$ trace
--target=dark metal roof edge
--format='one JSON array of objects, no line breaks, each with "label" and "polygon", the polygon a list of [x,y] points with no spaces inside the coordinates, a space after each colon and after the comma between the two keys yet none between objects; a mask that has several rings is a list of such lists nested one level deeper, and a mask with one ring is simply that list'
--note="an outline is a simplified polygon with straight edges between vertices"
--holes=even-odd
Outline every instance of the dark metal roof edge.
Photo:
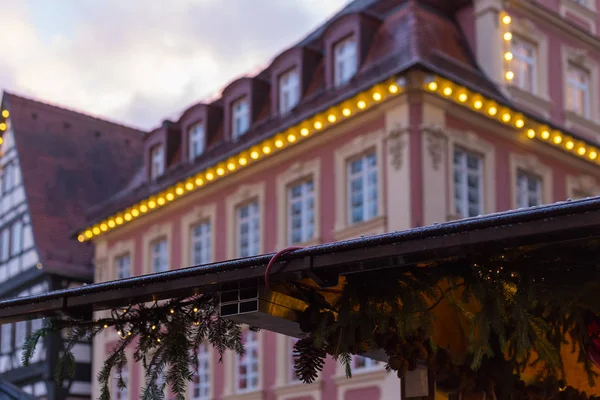
[{"label": "dark metal roof edge", "polygon": [[[562,232],[567,225],[562,221],[557,225],[553,225],[548,222],[559,217],[584,217],[570,223],[569,229],[591,228],[597,229],[600,219],[600,197],[588,199],[562,202],[549,205],[502,212],[374,236],[314,246],[296,251],[282,257],[282,261],[275,263],[273,271],[283,271],[286,263],[294,262],[296,266],[295,272],[305,271],[309,268],[305,262],[307,258],[318,262],[313,262],[313,268],[324,268],[342,264],[350,257],[356,263],[356,252],[369,248],[377,249],[376,254],[370,257],[401,256],[402,252],[396,246],[383,252],[385,246],[402,245],[415,242],[420,243],[430,239],[451,237],[455,235],[469,235],[472,243],[484,243],[491,239],[481,233],[488,231],[493,235],[505,228],[516,228],[528,223],[536,224],[535,229],[529,229],[522,232],[522,236],[542,236],[549,232]],[[47,315],[72,308],[93,307],[98,310],[104,308],[93,300],[94,295],[110,291],[114,298],[117,292],[123,290],[131,296],[134,290],[142,293],[136,297],[153,295],[160,296],[160,293],[155,293],[152,286],[185,279],[189,284],[199,289],[210,290],[216,288],[215,284],[241,280],[240,270],[253,270],[248,278],[259,278],[265,266],[274,254],[267,254],[254,257],[220,262],[120,280],[100,283],[69,289],[60,290],[35,296],[9,299],[0,301],[0,320],[12,318],[39,317],[43,312]],[[337,257],[337,261],[325,263],[333,257]],[[594,212],[599,215],[593,217],[585,214]]]}]

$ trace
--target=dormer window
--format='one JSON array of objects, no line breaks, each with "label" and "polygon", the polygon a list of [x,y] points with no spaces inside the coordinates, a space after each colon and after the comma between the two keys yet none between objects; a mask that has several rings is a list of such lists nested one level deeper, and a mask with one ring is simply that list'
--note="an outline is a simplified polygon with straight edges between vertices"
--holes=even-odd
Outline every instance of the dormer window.
[{"label": "dormer window", "polygon": [[243,96],[237,100],[232,103],[232,119],[231,123],[232,129],[232,136],[234,140],[240,137],[248,131],[250,124],[250,113],[248,100],[247,96]]},{"label": "dormer window", "polygon": [[336,87],[346,84],[357,72],[357,56],[356,41],[354,36],[349,36],[334,45],[334,83]]},{"label": "dormer window", "polygon": [[156,145],[151,148],[151,152],[150,156],[151,160],[151,166],[150,173],[151,179],[156,179],[161,176],[164,172],[165,161],[164,156],[164,147],[161,145]]},{"label": "dormer window", "polygon": [[279,111],[281,115],[287,114],[292,109],[295,107],[299,100],[299,85],[298,72],[296,68],[293,68],[282,74],[279,78],[278,86],[279,88]]},{"label": "dormer window", "polygon": [[199,156],[204,152],[205,136],[204,123],[196,123],[189,128],[188,133],[188,152],[189,160],[192,161]]}]

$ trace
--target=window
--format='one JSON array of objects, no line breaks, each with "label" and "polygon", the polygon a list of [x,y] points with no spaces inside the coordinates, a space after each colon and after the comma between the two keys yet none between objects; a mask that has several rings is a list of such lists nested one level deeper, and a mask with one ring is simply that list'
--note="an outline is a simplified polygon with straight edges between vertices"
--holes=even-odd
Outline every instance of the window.
[{"label": "window", "polygon": [[454,149],[454,198],[456,214],[460,217],[471,217],[479,215],[483,213],[483,161],[481,155],[458,148]]},{"label": "window", "polygon": [[378,190],[377,161],[375,152],[374,151],[348,162],[348,178],[349,224],[353,224],[371,219],[378,215]]},{"label": "window", "polygon": [[203,123],[198,123],[189,128],[188,134],[188,145],[189,147],[188,152],[189,160],[192,161],[196,158],[203,153],[205,144],[205,134],[204,127]]},{"label": "window", "polygon": [[238,392],[258,390],[259,378],[258,332],[247,331],[244,337],[244,344],[246,351],[243,356],[236,355],[236,387]]},{"label": "window", "polygon": [[202,344],[198,350],[198,363],[192,384],[192,391],[191,395],[193,400],[208,400],[210,396],[210,354],[208,346],[206,344]]},{"label": "window", "polygon": [[353,359],[353,369],[357,371],[364,370],[366,370],[374,368],[379,365],[377,361],[373,359],[360,356],[354,356]]},{"label": "window", "polygon": [[11,254],[14,256],[20,254],[23,249],[23,226],[22,221],[16,221],[12,226],[12,250]]},{"label": "window", "polygon": [[1,326],[0,349],[2,353],[8,353],[12,352],[12,324],[8,323],[9,324],[4,324]]},{"label": "window", "polygon": [[260,250],[260,219],[258,201],[255,200],[237,208],[237,257],[246,257],[259,254]]},{"label": "window", "polygon": [[519,169],[517,173],[517,207],[522,208],[536,206],[542,204],[542,177],[529,173]]},{"label": "window", "polygon": [[566,107],[568,111],[571,111],[584,117],[589,118],[590,114],[590,75],[588,71],[575,65],[569,64],[567,71]]},{"label": "window", "polygon": [[155,145],[151,150],[151,179],[156,179],[161,176],[164,172],[165,163],[164,156],[164,147],[161,145]]},{"label": "window", "polygon": [[279,111],[282,115],[287,113],[296,106],[299,100],[299,84],[298,73],[296,69],[291,69],[280,76],[279,81]]},{"label": "window", "polygon": [[5,228],[2,232],[2,236],[1,240],[2,242],[1,255],[2,261],[7,261],[10,255],[10,233],[9,228]]},{"label": "window", "polygon": [[153,243],[151,246],[151,272],[154,273],[160,272],[164,272],[168,270],[168,251],[166,238]]},{"label": "window", "polygon": [[19,350],[21,350],[25,342],[25,340],[27,336],[27,322],[25,321],[20,321],[15,324],[15,348]]},{"label": "window", "polygon": [[129,254],[125,254],[115,258],[115,262],[116,274],[116,279],[123,279],[131,277],[131,259]]},{"label": "window", "polygon": [[298,341],[298,339],[294,338],[289,338],[290,345],[289,352],[289,361],[290,359],[289,366],[288,381],[291,382],[299,382],[300,378],[296,373],[294,365],[295,365],[294,351],[294,347],[295,345]]},{"label": "window", "polygon": [[128,381],[128,370],[126,366],[122,371],[121,375],[126,387],[120,389],[118,384],[119,380],[119,374],[115,369],[113,380],[112,394],[111,398],[117,400],[128,400],[128,387],[127,389]]},{"label": "window", "polygon": [[248,131],[250,123],[250,114],[248,100],[246,96],[245,96],[237,100],[232,103],[232,136],[234,140],[240,137]]},{"label": "window", "polygon": [[313,180],[309,179],[291,186],[288,190],[288,244],[296,244],[308,241],[312,239],[314,235],[314,228],[315,224],[314,215],[314,187]]},{"label": "window", "polygon": [[511,51],[513,55],[512,66],[515,75],[513,81],[516,86],[533,94],[536,90],[536,54],[537,50],[534,44],[524,40],[514,37],[512,38],[511,45]]},{"label": "window", "polygon": [[3,185],[2,189],[3,193],[6,193],[11,190],[14,184],[14,166],[12,162],[7,164],[4,168],[3,175],[3,182],[2,180]]},{"label": "window", "polygon": [[335,86],[340,86],[346,84],[355,74],[357,70],[357,65],[356,42],[353,36],[351,36],[338,42],[334,47],[334,82]]},{"label": "window", "polygon": [[211,226],[210,222],[204,222],[198,224],[192,228],[191,253],[190,259],[193,265],[201,265],[209,263],[211,260]]}]

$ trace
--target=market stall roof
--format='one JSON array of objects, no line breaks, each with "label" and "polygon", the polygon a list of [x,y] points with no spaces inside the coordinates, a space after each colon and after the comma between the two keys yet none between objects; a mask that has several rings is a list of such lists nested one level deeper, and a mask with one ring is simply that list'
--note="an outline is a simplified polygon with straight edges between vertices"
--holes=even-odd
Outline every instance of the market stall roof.
[{"label": "market stall roof", "polygon": [[[320,245],[298,250],[281,257],[271,268],[271,281],[275,284],[309,278],[317,282],[342,275],[386,268],[401,268],[407,265],[423,265],[447,263],[450,268],[458,260],[472,262],[514,252],[530,253],[531,262],[550,264],[554,262],[578,264],[580,257],[596,254],[600,244],[600,197],[597,197],[487,215],[346,241]],[[10,299],[0,301],[0,323],[34,318],[66,315],[90,318],[92,311],[121,307],[142,302],[192,295],[221,289],[223,285],[236,284],[250,280],[261,282],[273,253],[246,258],[215,263],[52,292],[40,295]]]}]

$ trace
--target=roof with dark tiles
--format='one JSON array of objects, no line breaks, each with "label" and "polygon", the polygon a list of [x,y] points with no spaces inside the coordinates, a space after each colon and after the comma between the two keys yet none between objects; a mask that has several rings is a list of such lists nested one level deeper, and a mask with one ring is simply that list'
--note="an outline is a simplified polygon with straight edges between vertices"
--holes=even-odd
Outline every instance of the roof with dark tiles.
[{"label": "roof with dark tiles", "polygon": [[86,221],[86,211],[91,205],[107,199],[110,195],[123,189],[129,184],[142,162],[144,132],[95,117],[5,92],[2,101],[2,107],[10,112],[10,119],[19,160],[27,203],[31,219],[35,244],[45,271],[62,275],[88,279],[93,276],[92,260],[94,247],[77,243],[70,239],[71,231]]},{"label": "roof with dark tiles", "polygon": [[[469,0],[355,0],[302,40],[294,47],[308,47],[322,52],[322,36],[329,26],[341,18],[353,13],[360,13],[373,16],[382,21],[374,35],[364,60],[358,72],[347,85],[340,88],[326,88],[324,60],[320,60],[298,105],[286,116],[277,116],[269,109],[270,99],[266,99],[258,120],[253,122],[250,130],[235,142],[226,140],[222,125],[215,131],[219,134],[207,133],[211,138],[204,153],[192,163],[188,162],[169,166],[164,175],[155,181],[141,180],[137,186],[132,186],[90,209],[88,225],[96,222],[172,185],[177,182],[233,155],[240,150],[271,136],[383,80],[415,67],[439,73],[446,71],[447,75],[467,81],[481,93],[492,98],[504,99],[503,95],[479,68],[472,55],[464,35],[453,16],[458,7],[469,3]],[[268,73],[268,68],[259,74],[263,79]]]}]

